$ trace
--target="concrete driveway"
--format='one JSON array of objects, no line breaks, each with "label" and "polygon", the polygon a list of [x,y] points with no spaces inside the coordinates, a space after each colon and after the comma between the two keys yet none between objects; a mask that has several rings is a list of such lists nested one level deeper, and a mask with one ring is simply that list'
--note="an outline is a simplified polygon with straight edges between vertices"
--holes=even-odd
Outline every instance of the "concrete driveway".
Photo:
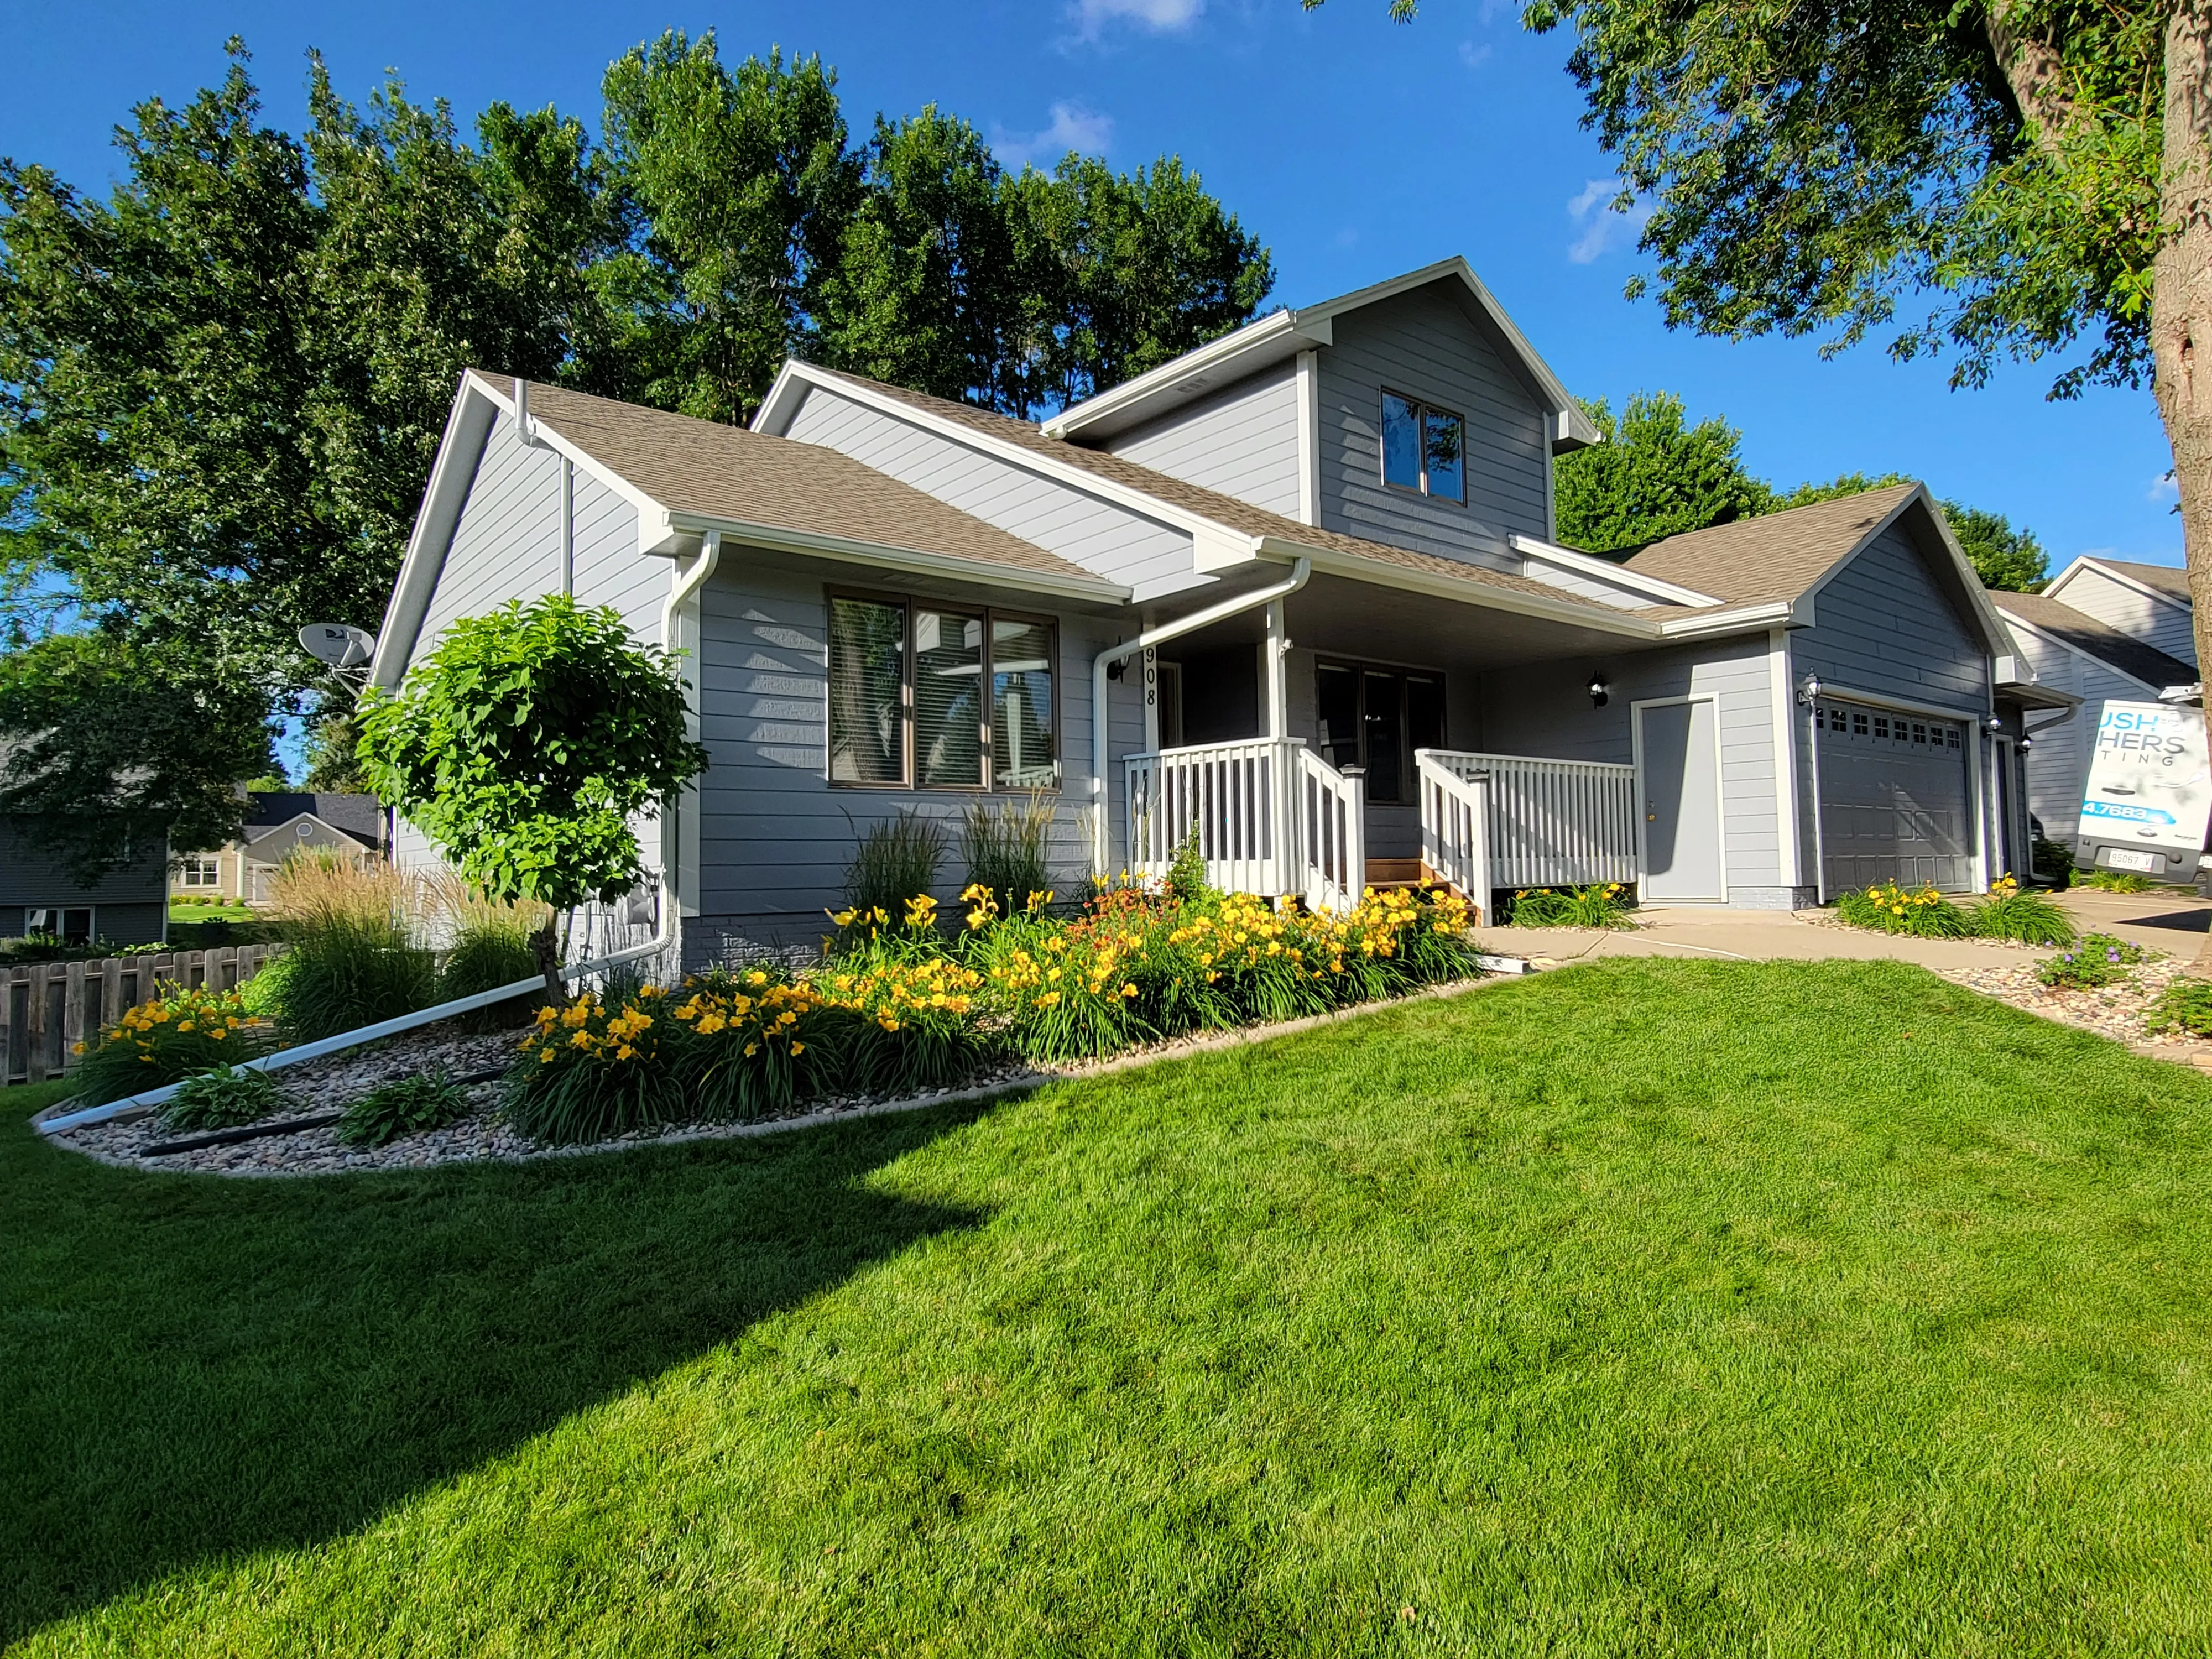
[{"label": "concrete driveway", "polygon": [[[1844,927],[1819,912],[1757,912],[1722,908],[1655,907],[1638,911],[1638,928],[1621,931],[1494,927],[1480,930],[1485,950],[1529,958],[1540,966],[1620,956],[1659,956],[1745,960],[1897,959],[1936,969],[1965,968],[2048,954],[2048,947],[2027,947],[1996,941],[1919,939],[1884,935]],[[2081,930],[2111,933],[2184,961],[2195,957],[2212,925],[2212,903],[2185,890],[2163,889],[2132,896],[2079,889],[2055,896]]]}]

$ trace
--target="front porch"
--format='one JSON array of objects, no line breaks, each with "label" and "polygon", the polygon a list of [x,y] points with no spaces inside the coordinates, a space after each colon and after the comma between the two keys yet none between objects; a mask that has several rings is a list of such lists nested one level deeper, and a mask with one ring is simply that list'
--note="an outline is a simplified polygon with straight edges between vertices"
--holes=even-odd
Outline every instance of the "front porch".
[{"label": "front porch", "polygon": [[1364,768],[1331,766],[1297,737],[1194,745],[1131,756],[1125,762],[1131,874],[1164,878],[1183,842],[1194,836],[1211,884],[1269,896],[1293,896],[1314,909],[1347,910],[1365,887],[1430,880],[1452,886],[1487,913],[1498,889],[1636,882],[1639,872],[1633,766],[1433,749],[1415,751],[1420,849],[1416,858],[1370,857]]}]

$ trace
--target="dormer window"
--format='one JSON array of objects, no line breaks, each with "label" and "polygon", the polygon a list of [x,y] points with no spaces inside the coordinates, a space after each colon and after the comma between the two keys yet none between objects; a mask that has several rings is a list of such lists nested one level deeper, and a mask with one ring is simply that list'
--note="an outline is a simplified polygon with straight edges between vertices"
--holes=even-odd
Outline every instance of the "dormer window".
[{"label": "dormer window", "polygon": [[1462,416],[1386,390],[1382,393],[1382,467],[1384,482],[1390,486],[1464,505],[1464,422]]}]

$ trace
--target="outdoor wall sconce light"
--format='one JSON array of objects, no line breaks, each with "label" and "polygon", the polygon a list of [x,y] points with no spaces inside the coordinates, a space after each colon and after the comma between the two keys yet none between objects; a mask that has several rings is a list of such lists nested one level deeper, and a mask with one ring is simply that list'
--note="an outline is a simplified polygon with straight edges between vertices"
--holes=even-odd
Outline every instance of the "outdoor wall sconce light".
[{"label": "outdoor wall sconce light", "polygon": [[1125,678],[1127,659],[1115,659],[1107,665],[1106,674],[1109,680],[1118,683]]},{"label": "outdoor wall sconce light", "polygon": [[1601,673],[1593,673],[1587,685],[1587,690],[1594,708],[1602,708],[1607,705],[1609,695],[1609,684]]},{"label": "outdoor wall sconce light", "polygon": [[2018,741],[2016,746],[2019,751],[2024,753],[2031,750],[2033,746],[2033,740],[2031,737],[2024,736]]},{"label": "outdoor wall sconce light", "polygon": [[1986,729],[1992,733],[2002,732],[2003,726],[2003,719],[1993,712],[1985,717],[1984,723]]},{"label": "outdoor wall sconce light", "polygon": [[1798,701],[1802,703],[1809,705],[1818,699],[1823,690],[1823,684],[1817,674],[1808,673],[1801,683]]}]

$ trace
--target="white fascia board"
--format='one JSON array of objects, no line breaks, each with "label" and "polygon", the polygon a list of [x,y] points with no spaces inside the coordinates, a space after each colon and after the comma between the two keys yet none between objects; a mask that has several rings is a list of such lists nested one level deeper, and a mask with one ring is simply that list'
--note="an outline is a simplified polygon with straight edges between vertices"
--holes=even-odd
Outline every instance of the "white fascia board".
[{"label": "white fascia board", "polygon": [[2092,556],[2078,556],[2059,576],[2049,582],[2043,590],[2044,597],[2057,599],[2061,589],[2077,572],[2086,568],[2094,569],[2100,575],[2152,600],[2185,612],[2192,611],[2191,603],[2176,598]]},{"label": "white fascia board", "polygon": [[1656,632],[1667,640],[1690,640],[1783,627],[1802,626],[1790,601],[1771,601],[1713,612],[1657,621]]},{"label": "white fascia board", "polygon": [[2067,653],[2099,669],[2143,688],[2154,699],[2163,687],[2144,681],[2099,656],[2022,619],[2007,613],[2004,619],[2009,629],[2027,633],[2050,646]]},{"label": "white fascia board", "polygon": [[474,471],[495,419],[496,401],[478,375],[465,373],[457,392],[393,588],[387,603],[368,668],[368,684],[388,690],[398,685],[411,653],[473,479]]},{"label": "white fascia board", "polygon": [[1260,543],[1259,556],[1285,562],[1307,557],[1316,572],[1342,576],[1372,586],[1392,588],[1596,630],[1650,641],[1661,637],[1661,631],[1639,612],[1597,611],[1566,599],[1553,601],[1543,597],[1367,558],[1329,548],[1313,546],[1269,536]]},{"label": "white fascia board", "polygon": [[1091,603],[1120,605],[1131,602],[1131,589],[1098,579],[1079,579],[1009,565],[961,558],[848,538],[701,514],[669,514],[670,529],[680,545],[710,531],[720,534],[726,550],[731,543],[907,574],[945,578]]},{"label": "white fascia board", "polygon": [[[641,551],[661,550],[648,544],[665,526],[666,514],[661,504],[617,471],[595,459],[548,423],[544,416],[533,411],[531,421],[532,431],[525,435],[525,441],[555,452],[633,506],[640,515]],[[470,372],[469,375],[501,411],[514,418],[515,411],[511,390],[503,393],[495,383]]]},{"label": "white fascia board", "polygon": [[1285,309],[1238,329],[1108,391],[1066,409],[1042,423],[1040,429],[1048,436],[1066,439],[1086,432],[1103,438],[1139,423],[1158,409],[1164,412],[1318,344],[1330,342],[1325,322],[1316,332],[1301,328],[1297,315]]},{"label": "white fascia board", "polygon": [[[1021,444],[990,435],[852,380],[829,377],[795,360],[787,362],[776,386],[781,391],[787,376],[794,383],[816,386],[827,394],[847,398],[901,422],[926,429],[958,445],[993,457],[1103,501],[1196,537],[1202,529],[1220,538],[1235,538],[1255,548],[1260,539],[1139,489],[1111,480],[1078,465],[1042,455]],[[762,413],[764,418],[775,404],[764,402]],[[763,425],[757,428],[781,434],[775,426]],[[786,398],[795,410],[796,398]]]},{"label": "white fascia board", "polygon": [[1723,603],[1717,596],[1704,594],[1688,587],[1638,573],[1625,566],[1515,532],[1507,538],[1509,546],[1527,558],[1536,559],[1643,595],[1674,604],[1702,606]]}]

